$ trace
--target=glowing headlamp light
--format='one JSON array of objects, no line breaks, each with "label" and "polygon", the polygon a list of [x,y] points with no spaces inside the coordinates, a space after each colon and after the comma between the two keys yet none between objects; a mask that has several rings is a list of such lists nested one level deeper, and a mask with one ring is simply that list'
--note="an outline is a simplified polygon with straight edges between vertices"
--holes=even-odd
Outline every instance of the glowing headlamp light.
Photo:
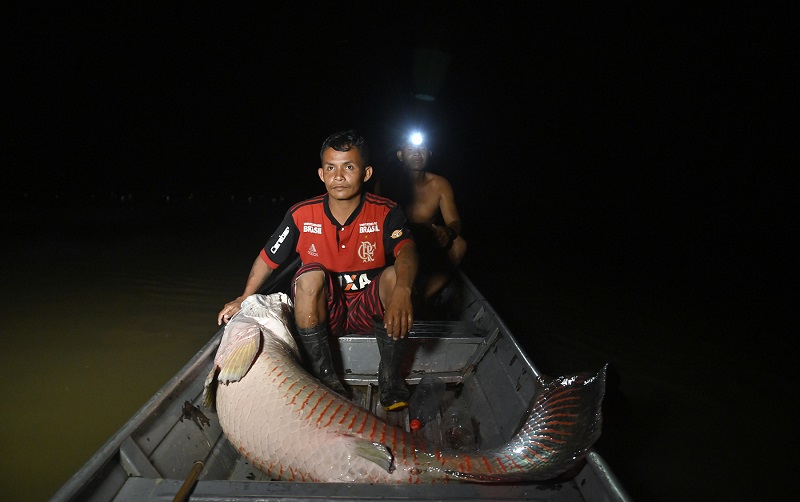
[{"label": "glowing headlamp light", "polygon": [[419,146],[423,144],[424,137],[423,136],[421,132],[417,131],[415,131],[410,134],[408,139],[410,144],[415,146]]}]

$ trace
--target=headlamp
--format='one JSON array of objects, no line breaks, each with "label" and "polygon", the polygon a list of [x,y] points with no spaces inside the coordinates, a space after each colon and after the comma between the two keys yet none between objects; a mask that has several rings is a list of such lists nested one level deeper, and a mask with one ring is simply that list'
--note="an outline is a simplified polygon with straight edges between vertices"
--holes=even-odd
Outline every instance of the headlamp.
[{"label": "headlamp", "polygon": [[411,145],[415,146],[419,146],[423,144],[424,138],[421,132],[417,131],[414,131],[409,135],[408,140]]}]

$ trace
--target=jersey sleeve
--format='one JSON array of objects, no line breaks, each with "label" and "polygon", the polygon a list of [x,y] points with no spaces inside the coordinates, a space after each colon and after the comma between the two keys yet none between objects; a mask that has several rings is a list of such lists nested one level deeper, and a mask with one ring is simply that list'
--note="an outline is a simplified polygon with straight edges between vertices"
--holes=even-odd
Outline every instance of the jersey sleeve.
[{"label": "jersey sleeve", "polygon": [[410,242],[414,242],[413,236],[407,225],[405,214],[399,205],[395,205],[388,213],[385,220],[384,225],[385,230],[383,235],[384,243],[384,248],[387,254],[392,256],[392,258],[396,257],[401,247]]},{"label": "jersey sleeve", "polygon": [[296,253],[296,250],[299,233],[291,210],[286,213],[282,222],[268,240],[260,254],[261,257],[270,268],[276,269]]}]

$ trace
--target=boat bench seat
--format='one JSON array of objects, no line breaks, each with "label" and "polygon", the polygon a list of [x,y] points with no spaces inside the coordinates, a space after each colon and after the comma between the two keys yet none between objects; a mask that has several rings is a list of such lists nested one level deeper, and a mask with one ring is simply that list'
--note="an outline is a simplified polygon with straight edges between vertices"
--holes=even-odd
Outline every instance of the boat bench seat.
[{"label": "boat bench seat", "polygon": [[[487,331],[472,321],[416,321],[408,334],[404,357],[404,366],[408,384],[416,384],[425,373],[436,373],[447,381],[459,381],[474,361],[476,354],[486,346]],[[380,358],[375,337],[367,335],[348,335],[337,338],[342,364],[342,374],[348,383],[365,385],[377,381],[378,364]],[[384,327],[376,327],[376,333],[385,334]],[[442,344],[446,347],[443,351]]]}]

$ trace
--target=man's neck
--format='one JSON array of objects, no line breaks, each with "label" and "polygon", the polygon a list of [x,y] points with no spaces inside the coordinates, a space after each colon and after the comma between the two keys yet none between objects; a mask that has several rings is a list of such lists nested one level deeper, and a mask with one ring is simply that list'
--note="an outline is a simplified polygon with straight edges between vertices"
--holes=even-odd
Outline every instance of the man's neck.
[{"label": "man's neck", "polygon": [[356,209],[361,201],[361,193],[358,196],[350,199],[342,200],[338,200],[331,197],[328,198],[328,202],[331,213],[336,220],[342,225],[344,225]]},{"label": "man's neck", "polygon": [[420,183],[424,182],[426,175],[426,171],[424,170],[412,170],[408,172],[413,183]]}]

